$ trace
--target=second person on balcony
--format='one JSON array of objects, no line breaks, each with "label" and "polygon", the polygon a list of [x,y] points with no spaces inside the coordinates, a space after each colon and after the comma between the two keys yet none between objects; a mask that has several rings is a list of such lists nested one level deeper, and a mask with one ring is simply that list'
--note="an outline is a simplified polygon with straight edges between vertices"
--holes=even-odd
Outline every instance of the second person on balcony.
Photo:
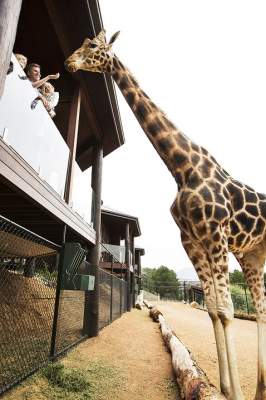
[{"label": "second person on balcony", "polygon": [[54,107],[58,104],[59,97],[59,93],[54,91],[53,85],[49,84],[48,81],[57,79],[60,77],[60,73],[55,74],[51,74],[41,79],[41,69],[40,64],[32,63],[27,65],[26,69],[26,73],[28,78],[31,82],[33,87],[39,91],[39,94],[35,101],[32,104],[32,108],[36,108],[37,100],[40,99],[51,117],[53,118],[55,115]]}]

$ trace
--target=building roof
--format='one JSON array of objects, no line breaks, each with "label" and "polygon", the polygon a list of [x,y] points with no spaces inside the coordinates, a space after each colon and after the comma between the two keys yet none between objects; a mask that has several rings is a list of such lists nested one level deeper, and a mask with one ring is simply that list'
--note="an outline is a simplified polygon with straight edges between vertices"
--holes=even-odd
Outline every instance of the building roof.
[{"label": "building roof", "polygon": [[[70,93],[66,91],[78,81],[82,91],[82,98],[78,136],[76,160],[83,171],[92,165],[93,159],[93,149],[96,141],[103,143],[103,152],[105,157],[124,143],[124,136],[113,81],[109,75],[79,71],[74,74],[67,72],[64,67],[64,60],[81,45],[86,37],[92,38],[102,30],[103,26],[98,0],[87,0],[71,1],[59,0],[55,1],[47,0],[23,0],[14,51],[29,56],[29,62],[36,62],[42,66],[43,75],[60,72],[60,78],[54,85],[59,88],[60,100],[58,107],[66,107],[70,100]],[[68,125],[67,112],[62,113],[67,116],[65,121],[60,121],[61,125]]]},{"label": "building roof", "polygon": [[[102,216],[104,216],[108,221],[114,220],[117,225],[120,224],[122,229],[125,226],[126,222],[129,222],[133,233],[134,237],[137,237],[141,235],[141,232],[139,222],[137,217],[127,214],[121,212],[110,208],[105,206],[101,209]],[[126,232],[123,229],[122,233]]]}]

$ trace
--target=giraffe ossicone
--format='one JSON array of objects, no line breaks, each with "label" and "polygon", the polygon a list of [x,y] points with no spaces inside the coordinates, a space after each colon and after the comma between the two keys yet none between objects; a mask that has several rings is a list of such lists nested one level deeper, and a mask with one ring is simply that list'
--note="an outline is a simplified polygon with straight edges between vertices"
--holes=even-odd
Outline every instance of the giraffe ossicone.
[{"label": "giraffe ossicone", "polygon": [[256,400],[266,400],[266,313],[263,276],[266,257],[266,196],[239,182],[231,177],[210,154],[208,151],[194,143],[170,122],[165,115],[151,100],[142,89],[129,71],[111,50],[118,33],[112,36],[108,43],[105,39],[104,30],[93,39],[85,39],[84,43],[65,62],[65,66],[71,73],[80,69],[91,72],[108,73],[112,76],[121,91],[143,130],[173,176],[178,186],[177,195],[171,207],[171,213],[181,232],[181,239],[183,246],[196,270],[202,285],[209,314],[212,320],[216,342],[219,366],[221,390],[229,400],[243,400],[239,379],[231,325],[234,313],[229,287],[228,252],[232,252],[241,266],[252,296],[257,316],[258,334],[258,375]]}]

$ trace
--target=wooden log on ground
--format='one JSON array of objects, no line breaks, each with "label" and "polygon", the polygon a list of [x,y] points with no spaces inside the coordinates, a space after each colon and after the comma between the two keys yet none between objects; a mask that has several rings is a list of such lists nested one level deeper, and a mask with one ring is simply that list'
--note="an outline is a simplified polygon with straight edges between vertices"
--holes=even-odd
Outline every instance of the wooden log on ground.
[{"label": "wooden log on ground", "polygon": [[155,322],[159,322],[162,335],[165,343],[172,355],[172,363],[182,399],[189,400],[225,400],[225,397],[217,391],[216,387],[211,384],[203,370],[198,366],[188,350],[177,337],[165,320],[161,312],[156,307],[150,308],[150,316]]}]

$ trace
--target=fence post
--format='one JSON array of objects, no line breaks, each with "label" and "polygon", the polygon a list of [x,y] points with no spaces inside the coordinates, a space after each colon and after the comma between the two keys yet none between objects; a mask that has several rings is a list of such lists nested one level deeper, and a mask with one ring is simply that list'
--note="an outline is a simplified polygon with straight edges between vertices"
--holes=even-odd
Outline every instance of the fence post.
[{"label": "fence post", "polygon": [[244,289],[245,293],[246,303],[247,313],[249,314],[250,313],[249,308],[247,295],[246,288],[246,284],[244,284]]},{"label": "fence post", "polygon": [[62,247],[59,256],[57,256],[57,270],[58,272],[57,277],[57,281],[56,294],[54,308],[54,313],[52,329],[51,342],[50,353],[50,357],[53,358],[56,356],[56,342],[57,326],[59,311],[59,307],[61,288],[62,277],[63,267],[63,247],[65,243],[66,233],[66,226],[65,224],[63,230]]},{"label": "fence post", "polygon": [[186,283],[184,280],[183,284],[184,296],[184,301],[187,302],[187,298],[186,287]]},{"label": "fence post", "polygon": [[111,263],[111,291],[110,300],[111,298],[110,303],[110,322],[114,321],[113,320],[113,264],[114,258],[112,254],[111,258],[112,256]]}]

